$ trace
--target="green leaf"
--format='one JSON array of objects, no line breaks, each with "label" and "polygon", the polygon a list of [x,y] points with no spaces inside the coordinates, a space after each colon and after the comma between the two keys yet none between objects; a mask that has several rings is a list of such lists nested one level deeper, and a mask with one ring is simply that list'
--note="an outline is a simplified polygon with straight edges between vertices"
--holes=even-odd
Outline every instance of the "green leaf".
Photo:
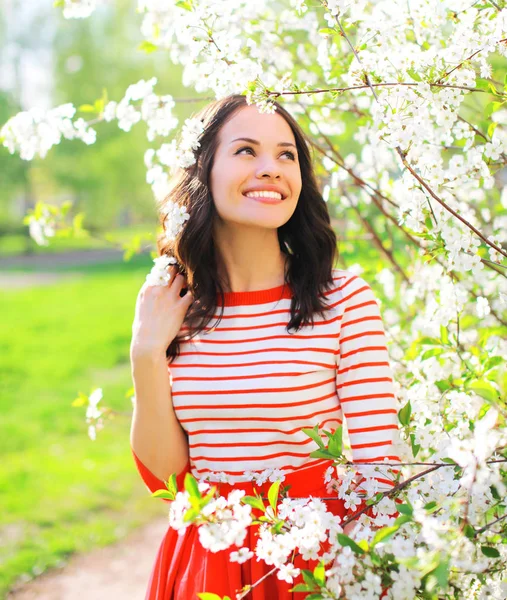
[{"label": "green leaf", "polygon": [[199,505],[201,509],[205,506],[214,498],[217,488],[216,486],[212,486],[206,495],[199,501]]},{"label": "green leaf", "polygon": [[495,500],[500,500],[502,499],[500,494],[496,486],[492,485],[490,486],[490,490]]},{"label": "green leaf", "polygon": [[188,11],[192,11],[193,10],[192,3],[191,1],[185,0],[179,0],[176,2],[176,6],[180,8],[182,8]]},{"label": "green leaf", "polygon": [[385,495],[381,492],[378,492],[376,495],[366,501],[366,505],[368,506],[372,506],[374,504],[378,503],[384,496]]},{"label": "green leaf", "polygon": [[422,79],[419,73],[416,72],[415,69],[408,69],[407,72],[410,77],[414,80],[419,82],[423,80]]},{"label": "green leaf", "polygon": [[433,572],[433,574],[437,580],[438,583],[441,589],[446,589],[448,585],[449,571],[449,560],[447,556],[446,558],[441,561]]},{"label": "green leaf", "polygon": [[303,433],[304,433],[312,439],[318,444],[321,449],[325,449],[325,445],[321,437],[318,433],[318,426],[315,426],[315,428],[302,428]]},{"label": "green leaf", "polygon": [[158,46],[146,40],[142,41],[137,47],[137,51],[142,51],[148,54],[152,53],[158,50]]},{"label": "green leaf", "polygon": [[313,574],[310,570],[304,569],[302,569],[301,572],[304,580],[307,585],[311,587],[311,589],[314,589],[316,584]]},{"label": "green leaf", "polygon": [[491,384],[486,381],[482,380],[477,380],[468,385],[468,389],[472,390],[477,394],[490,402],[494,402],[498,401],[499,394]]},{"label": "green leaf", "polygon": [[337,33],[335,29],[329,28],[322,28],[318,30],[319,33],[324,35],[333,35]]},{"label": "green leaf", "polygon": [[439,380],[441,381],[436,381],[435,383],[439,390],[439,391],[443,393],[445,391],[446,391],[451,388],[451,385],[449,381],[447,380]]},{"label": "green leaf", "polygon": [[484,110],[484,114],[486,118],[489,118],[493,113],[497,111],[502,107],[503,103],[504,102],[491,102],[486,105],[486,106]]},{"label": "green leaf", "polygon": [[415,436],[414,434],[410,434],[410,436],[412,452],[414,459],[417,457],[419,451],[421,446],[415,442]]},{"label": "green leaf", "polygon": [[280,533],[285,524],[285,521],[281,520],[280,519],[271,529],[272,533],[276,534]]},{"label": "green leaf", "polygon": [[356,542],[346,535],[342,533],[338,533],[337,538],[340,545],[346,547],[350,547],[356,554],[363,555],[365,554],[365,550],[359,546]]},{"label": "green leaf", "polygon": [[375,535],[371,544],[373,547],[379,543],[387,540],[394,536],[395,533],[399,530],[399,526],[392,526],[388,527],[384,527],[377,531]]},{"label": "green leaf", "polygon": [[495,130],[498,124],[498,122],[494,121],[490,123],[488,127],[487,133],[490,138],[492,137]]},{"label": "green leaf", "polygon": [[472,540],[476,539],[475,538],[475,530],[470,524],[466,523],[463,529],[463,532],[466,537]]},{"label": "green leaf", "polygon": [[192,521],[198,516],[200,512],[199,508],[194,507],[190,507],[185,513],[183,517],[183,521],[185,522]]},{"label": "green leaf", "polygon": [[486,80],[482,78],[477,78],[476,81],[475,85],[476,89],[478,89],[486,91],[488,90],[488,86],[489,82]]},{"label": "green leaf", "polygon": [[290,592],[305,592],[312,591],[313,587],[311,589],[308,585],[300,583],[290,590]]},{"label": "green leaf", "polygon": [[413,508],[408,504],[398,504],[397,503],[396,508],[398,512],[405,515],[412,516],[413,512]]},{"label": "green leaf", "polygon": [[318,586],[323,587],[324,587],[326,582],[325,571],[325,566],[323,562],[321,561],[315,568],[313,572],[313,575],[316,582]]},{"label": "green leaf", "polygon": [[269,503],[272,508],[275,512],[276,515],[276,511],[277,503],[278,498],[279,490],[281,482],[279,481],[275,481],[270,487],[268,493],[268,497]]},{"label": "green leaf", "polygon": [[326,450],[316,450],[310,453],[310,457],[315,458],[321,458],[331,460],[335,459],[334,458],[334,457],[331,453]]},{"label": "green leaf", "polygon": [[500,553],[499,552],[496,548],[489,546],[481,546],[481,550],[484,555],[490,558],[496,558],[500,557]]},{"label": "green leaf", "polygon": [[222,600],[222,597],[216,594],[208,592],[205,592],[201,593],[197,593],[198,598],[201,600]]},{"label": "green leaf", "polygon": [[499,365],[504,363],[505,359],[503,357],[499,356],[493,356],[486,361],[485,366],[485,370],[489,370]]},{"label": "green leaf", "polygon": [[265,512],[265,506],[262,500],[258,497],[248,496],[244,496],[241,500],[242,503],[252,506],[252,507],[262,511],[263,512]]},{"label": "green leaf", "polygon": [[328,446],[328,451],[335,457],[341,457],[342,454],[343,442],[342,438],[343,434],[343,426],[339,426],[335,431],[329,441]]},{"label": "green leaf", "polygon": [[175,495],[169,491],[163,490],[158,490],[152,493],[152,497],[171,500],[174,500]]},{"label": "green leaf", "polygon": [[440,335],[442,342],[444,345],[448,345],[449,343],[449,339],[447,327],[446,327],[442,325],[440,327]]},{"label": "green leaf", "polygon": [[96,112],[95,108],[93,105],[87,104],[83,104],[78,107],[78,111],[85,112],[90,112],[92,113]]},{"label": "green leaf", "polygon": [[439,339],[425,336],[416,341],[418,345],[425,345],[440,346],[441,342]]},{"label": "green leaf", "polygon": [[421,358],[423,361],[434,356],[439,356],[445,352],[445,348],[431,348],[433,349],[429,349],[422,353]]},{"label": "green leaf", "polygon": [[494,85],[491,81],[488,81],[488,86],[491,92],[492,93],[496,96],[500,96],[502,94],[499,94],[499,93]]},{"label": "green leaf", "polygon": [[398,414],[398,418],[401,424],[406,426],[409,425],[411,413],[411,404],[409,400],[400,410]]},{"label": "green leaf", "polygon": [[196,498],[201,499],[201,494],[198,488],[198,484],[194,476],[190,473],[186,473],[184,481],[184,486],[185,490],[190,494],[190,498]]},{"label": "green leaf", "polygon": [[173,473],[169,478],[166,484],[167,489],[175,496],[178,491],[176,474]]},{"label": "green leaf", "polygon": [[396,519],[393,525],[394,526],[400,527],[406,523],[410,522],[412,521],[412,517],[407,515],[403,515],[401,516],[396,518]]}]

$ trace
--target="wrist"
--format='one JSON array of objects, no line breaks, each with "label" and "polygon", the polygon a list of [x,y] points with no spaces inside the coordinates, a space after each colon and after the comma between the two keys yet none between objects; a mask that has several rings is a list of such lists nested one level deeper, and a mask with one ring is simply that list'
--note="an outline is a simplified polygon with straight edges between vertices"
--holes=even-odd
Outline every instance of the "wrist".
[{"label": "wrist", "polygon": [[132,364],[154,364],[161,361],[166,362],[166,349],[164,348],[135,344],[131,346],[130,355]]}]

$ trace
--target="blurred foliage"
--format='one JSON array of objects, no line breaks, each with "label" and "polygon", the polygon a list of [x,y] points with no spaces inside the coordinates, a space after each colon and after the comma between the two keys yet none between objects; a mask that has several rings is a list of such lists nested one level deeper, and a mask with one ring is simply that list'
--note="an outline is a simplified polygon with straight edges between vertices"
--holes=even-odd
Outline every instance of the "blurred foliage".
[{"label": "blurred foliage", "polygon": [[[97,142],[89,147],[79,140],[67,141],[51,149],[44,160],[36,159],[29,163],[9,154],[6,148],[0,146],[0,234],[20,226],[22,215],[39,200],[58,203],[65,200],[73,201],[73,212],[86,212],[85,227],[102,231],[122,225],[157,222],[154,199],[150,187],[145,181],[144,151],[150,146],[158,147],[164,140],[147,141],[145,123],[137,123],[128,134],[118,128],[117,121],[97,123]],[[49,5],[42,21],[47,29],[54,25],[55,33],[48,42],[53,55],[52,92],[51,107],[70,102],[77,108],[86,103],[93,104],[106,90],[109,100],[120,101],[129,84],[155,76],[159,80],[154,90],[158,94],[170,94],[177,99],[198,98],[194,90],[184,88],[181,82],[181,67],[170,64],[167,55],[156,52],[148,53],[139,48],[142,40],[138,23],[131,18],[132,2],[118,2],[97,11],[91,19],[66,21]],[[0,91],[0,125],[20,110],[19,99]],[[178,102],[174,112],[181,122],[202,106],[202,102]],[[77,112],[76,116],[89,120],[95,118],[88,113]],[[23,31],[20,45],[29,44]],[[27,109],[39,105],[35,97]]]}]

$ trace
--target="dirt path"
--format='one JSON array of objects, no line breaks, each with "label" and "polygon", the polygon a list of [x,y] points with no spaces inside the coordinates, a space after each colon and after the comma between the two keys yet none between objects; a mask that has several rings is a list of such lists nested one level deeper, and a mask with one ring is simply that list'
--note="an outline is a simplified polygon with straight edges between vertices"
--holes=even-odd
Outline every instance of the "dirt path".
[{"label": "dirt path", "polygon": [[61,568],[52,570],[10,592],[7,596],[7,600],[73,600],[77,598],[81,600],[144,600],[147,585],[159,546],[168,526],[166,517],[162,517],[136,530],[119,542],[84,555],[78,555],[70,559],[67,565]]},{"label": "dirt path", "polygon": [[75,266],[77,267],[89,264],[94,264],[98,262],[108,262],[116,260],[121,261],[123,256],[123,251],[114,249],[92,249],[90,250],[76,250],[64,252],[45,253],[29,255],[26,254],[0,257],[0,271],[4,268],[16,269],[15,268],[31,267],[39,269],[46,269],[50,270],[56,266]]}]

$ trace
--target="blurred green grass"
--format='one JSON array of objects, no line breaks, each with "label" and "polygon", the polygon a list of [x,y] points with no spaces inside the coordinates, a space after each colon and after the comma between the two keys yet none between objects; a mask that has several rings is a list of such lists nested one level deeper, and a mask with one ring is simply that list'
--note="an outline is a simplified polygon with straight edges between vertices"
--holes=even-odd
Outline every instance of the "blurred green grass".
[{"label": "blurred green grass", "polygon": [[[139,256],[129,262],[88,266],[73,278],[51,285],[24,289],[2,290],[0,330],[0,410],[2,415],[0,427],[0,563],[0,599],[20,576],[37,575],[71,555],[113,542],[135,527],[165,512],[165,506],[151,497],[137,474],[130,451],[129,440],[131,401],[125,395],[132,385],[128,360],[131,326],[136,295],[151,264],[149,256]],[[70,406],[80,390],[87,394],[95,387],[103,387],[104,404],[127,414],[108,422],[94,442],[88,438],[84,409]]]}]

